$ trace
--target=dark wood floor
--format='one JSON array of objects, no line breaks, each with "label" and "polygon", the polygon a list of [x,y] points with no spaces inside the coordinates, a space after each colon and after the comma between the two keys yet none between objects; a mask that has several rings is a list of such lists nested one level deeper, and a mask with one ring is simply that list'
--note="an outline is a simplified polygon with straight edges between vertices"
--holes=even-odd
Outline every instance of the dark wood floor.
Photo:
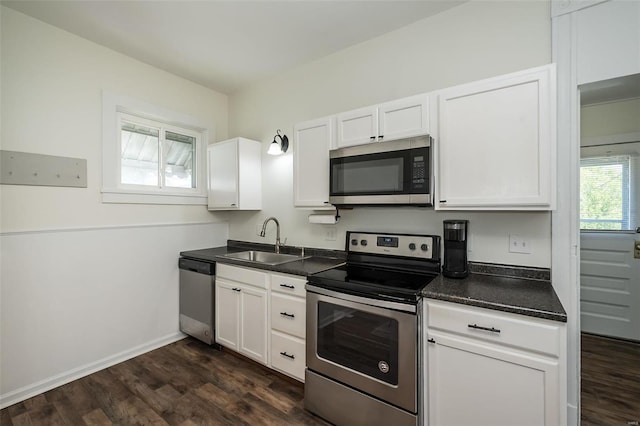
[{"label": "dark wood floor", "polygon": [[166,425],[329,425],[319,418],[303,410],[303,386],[249,361],[211,348],[192,338],[188,338],[85,377],[0,411],[0,425],[130,425],[141,424]]},{"label": "dark wood floor", "polygon": [[[132,425],[136,424],[171,425],[328,425],[324,421],[303,410],[303,386],[249,361],[211,348],[192,338],[187,338],[78,380],[4,409],[0,411],[0,425]],[[633,425],[640,420],[640,344],[582,334],[582,354],[581,423],[585,426]]]},{"label": "dark wood floor", "polygon": [[627,425],[640,425],[640,343],[636,343],[591,335],[583,333],[581,339],[581,422],[582,426]]}]

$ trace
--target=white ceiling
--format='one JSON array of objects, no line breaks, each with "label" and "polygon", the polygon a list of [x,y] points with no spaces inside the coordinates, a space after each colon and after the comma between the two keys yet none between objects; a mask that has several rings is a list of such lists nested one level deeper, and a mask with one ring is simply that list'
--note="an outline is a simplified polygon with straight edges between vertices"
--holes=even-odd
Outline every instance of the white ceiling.
[{"label": "white ceiling", "polygon": [[465,2],[456,0],[316,1],[270,1],[207,0],[203,1],[174,0],[164,1],[75,1],[59,0],[31,1],[0,1],[3,5],[164,70],[224,93],[231,93],[244,86],[276,74],[281,70],[314,60],[451,8]]}]

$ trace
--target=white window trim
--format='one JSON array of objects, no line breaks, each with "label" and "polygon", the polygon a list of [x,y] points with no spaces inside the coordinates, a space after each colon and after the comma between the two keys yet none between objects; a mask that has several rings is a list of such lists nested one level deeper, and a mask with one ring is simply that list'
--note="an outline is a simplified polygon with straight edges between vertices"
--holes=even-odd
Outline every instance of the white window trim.
[{"label": "white window trim", "polygon": [[[211,131],[197,119],[189,115],[164,108],[134,98],[103,91],[103,125],[102,146],[103,150],[102,167],[102,203],[109,203],[207,205],[206,148],[208,144]],[[119,113],[124,113],[145,119],[157,121],[187,129],[199,134],[196,149],[196,188],[173,191],[169,189],[156,190],[152,188],[141,187],[120,184],[120,124]]]}]

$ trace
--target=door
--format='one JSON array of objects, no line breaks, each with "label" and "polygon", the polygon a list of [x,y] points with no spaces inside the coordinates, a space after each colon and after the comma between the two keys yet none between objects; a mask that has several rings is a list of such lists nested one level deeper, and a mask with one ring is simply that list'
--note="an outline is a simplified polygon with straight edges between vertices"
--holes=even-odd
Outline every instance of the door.
[{"label": "door", "polygon": [[582,231],[580,241],[580,288],[581,329],[585,332],[640,341],[640,258],[634,258],[634,247],[640,244],[640,233],[588,232]]},{"label": "door", "polygon": [[239,345],[239,304],[238,285],[224,280],[220,278],[216,278],[215,287],[215,315],[216,325],[215,329],[216,337],[216,342],[229,348],[238,351]]},{"label": "door", "polygon": [[428,355],[428,366],[426,376],[428,383],[428,417],[430,425],[445,426],[483,425],[502,426],[537,426],[541,425],[554,426],[560,424],[560,411],[567,408],[559,406],[559,368],[557,359],[546,358],[496,345],[429,330]]},{"label": "door", "polygon": [[208,190],[208,208],[234,208],[238,206],[238,139],[226,142],[213,144],[208,146],[208,177],[209,181]]},{"label": "door", "polygon": [[334,116],[297,124],[294,128],[294,206],[312,208],[332,208],[329,203],[329,152],[333,143],[334,123]]},{"label": "door", "polygon": [[240,339],[239,352],[251,358],[264,364],[267,364],[267,294],[265,290],[246,286],[239,286],[240,290],[239,294],[240,302]]},{"label": "door", "polygon": [[424,135],[429,133],[429,119],[428,102],[429,99],[427,95],[420,95],[381,104],[378,109],[379,117],[379,122],[378,141],[387,141]]},{"label": "door", "polygon": [[378,131],[378,110],[377,106],[372,106],[338,114],[337,119],[337,131],[336,148],[342,148],[351,146],[364,144],[377,141]]},{"label": "door", "polygon": [[[627,93],[640,93],[640,73],[622,78],[580,86],[581,111],[580,146],[580,298],[581,330],[588,333],[640,341],[640,254],[634,258],[634,246],[640,243],[640,233],[636,232],[640,224],[640,120],[640,99],[628,99]],[[615,87],[625,87],[625,92],[619,92]]]}]

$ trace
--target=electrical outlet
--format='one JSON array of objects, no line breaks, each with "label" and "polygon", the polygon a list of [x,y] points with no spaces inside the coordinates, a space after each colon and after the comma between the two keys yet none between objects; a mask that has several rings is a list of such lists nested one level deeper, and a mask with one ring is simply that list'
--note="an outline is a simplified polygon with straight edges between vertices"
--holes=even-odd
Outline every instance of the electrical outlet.
[{"label": "electrical outlet", "polygon": [[337,228],[334,226],[326,226],[325,229],[325,240],[328,241],[336,241],[337,239]]},{"label": "electrical outlet", "polygon": [[634,258],[639,259],[640,259],[640,240],[636,240],[634,244]]},{"label": "electrical outlet", "polygon": [[514,253],[518,253],[531,254],[531,246],[530,241],[526,238],[522,236],[518,235],[510,234],[509,237],[509,252]]}]

